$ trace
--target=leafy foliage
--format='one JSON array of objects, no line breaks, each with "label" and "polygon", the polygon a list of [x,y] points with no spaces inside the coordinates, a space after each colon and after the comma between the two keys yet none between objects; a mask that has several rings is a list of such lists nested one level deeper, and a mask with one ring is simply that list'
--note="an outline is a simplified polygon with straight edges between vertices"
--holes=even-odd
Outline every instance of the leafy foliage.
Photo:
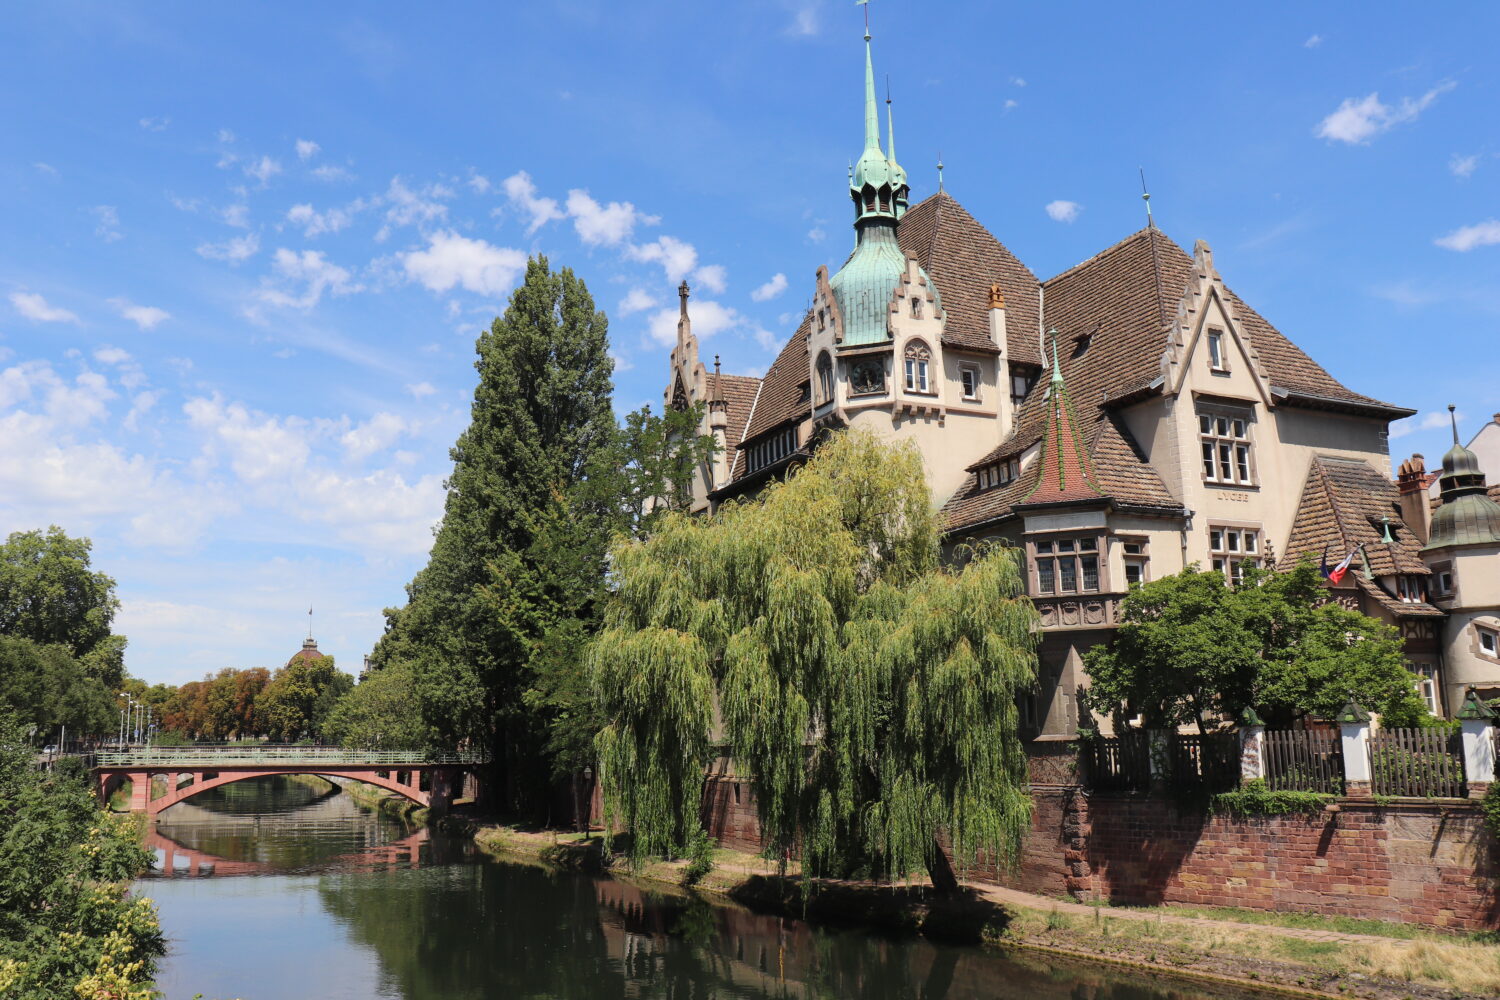
[{"label": "leafy foliage", "polygon": [[1217,812],[1223,812],[1242,817],[1283,815],[1299,813],[1313,814],[1322,812],[1325,806],[1334,801],[1335,796],[1310,791],[1270,789],[1264,779],[1254,779],[1237,790],[1216,794],[1211,800],[1211,808]]},{"label": "leafy foliage", "polygon": [[1484,797],[1480,801],[1480,809],[1487,828],[1493,840],[1500,844],[1500,782],[1492,782]]},{"label": "leafy foliage", "polygon": [[890,447],[863,433],[834,436],[793,479],[769,487],[753,503],[727,504],[712,519],[665,514],[647,541],[624,541],[613,549],[614,589],[602,634],[589,650],[595,683],[607,721],[597,740],[610,819],[628,825],[636,855],[674,854],[692,842],[717,706],[727,751],[751,773],[764,836],[778,854],[798,844],[808,873],[827,872],[859,854],[872,855],[896,875],[941,863],[934,833],[945,830],[961,863],[982,847],[1003,856],[1014,850],[1030,816],[1023,754],[1017,736],[1016,692],[1034,683],[1037,616],[1023,592],[1019,561],[1012,550],[978,548],[953,572],[939,563],[938,530],[919,455],[912,447]]},{"label": "leafy foliage", "polygon": [[1205,731],[1253,706],[1272,726],[1285,726],[1303,716],[1332,718],[1352,694],[1395,726],[1425,714],[1407,669],[1396,629],[1327,600],[1316,569],[1305,561],[1287,572],[1249,571],[1242,585],[1230,587],[1220,572],[1200,572],[1194,567],[1133,589],[1122,602],[1121,623],[1112,644],[1091,649],[1084,658],[1091,680],[1089,708],[1120,720],[1139,712],[1150,729],[1198,723]]},{"label": "leafy foliage", "polygon": [[277,670],[257,700],[255,711],[263,721],[265,733],[275,742],[294,742],[320,735],[325,721],[341,697],[353,688],[354,682],[351,676],[338,670],[332,656],[305,657],[297,655],[286,666]]},{"label": "leafy foliage", "polygon": [[38,726],[42,733],[53,734],[59,726],[67,726],[75,733],[102,733],[110,729],[115,713],[113,698],[98,679],[88,675],[82,664],[63,645],[40,645],[28,639],[0,635],[0,711],[8,710],[28,723]]},{"label": "leafy foliage", "polygon": [[21,727],[12,717],[0,715],[0,995],[19,1000],[53,1000],[64,996],[111,997],[148,1000],[155,959],[165,951],[151,900],[129,897],[126,883],[148,867],[149,859],[128,819],[102,813],[79,771],[44,774],[33,767],[31,751],[24,746]]},{"label": "leafy foliage", "polygon": [[382,670],[372,671],[336,703],[323,726],[323,735],[330,741],[347,747],[386,750],[420,748],[428,743],[428,734],[419,714],[414,709],[414,672],[408,663],[395,663]]},{"label": "leafy foliage", "polygon": [[[268,722],[261,700],[272,674],[265,668],[234,669],[225,668],[201,681],[188,682],[175,689],[169,689],[169,694],[160,705],[159,716],[165,729],[178,731],[197,739],[214,741],[265,734]],[[136,694],[137,700],[155,704],[149,693]]]}]

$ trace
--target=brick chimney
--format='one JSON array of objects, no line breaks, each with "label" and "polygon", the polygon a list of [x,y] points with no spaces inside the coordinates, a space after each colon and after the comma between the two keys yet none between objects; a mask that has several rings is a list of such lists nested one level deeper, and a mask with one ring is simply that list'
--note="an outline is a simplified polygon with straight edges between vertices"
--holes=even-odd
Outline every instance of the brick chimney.
[{"label": "brick chimney", "polygon": [[1397,484],[1401,517],[1407,528],[1424,544],[1429,540],[1431,511],[1427,489],[1428,483],[1424,458],[1421,454],[1415,454],[1400,464],[1397,479]]}]

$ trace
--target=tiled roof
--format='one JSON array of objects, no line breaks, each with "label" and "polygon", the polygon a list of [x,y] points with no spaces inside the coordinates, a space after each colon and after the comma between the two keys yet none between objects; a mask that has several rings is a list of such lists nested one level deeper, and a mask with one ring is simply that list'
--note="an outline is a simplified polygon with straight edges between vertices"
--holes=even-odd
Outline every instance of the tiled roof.
[{"label": "tiled roof", "polygon": [[1103,494],[1093,473],[1092,463],[1077,428],[1065,384],[1059,377],[1052,381],[1047,401],[1047,425],[1040,452],[1034,462],[1037,472],[1033,489],[1024,499],[1025,504],[1045,504],[1098,499]]},{"label": "tiled roof", "polygon": [[988,314],[990,285],[998,282],[1005,296],[1008,350],[1011,361],[1035,365],[1044,363],[1038,352],[1039,320],[1039,284],[1033,273],[947,193],[939,192],[909,209],[896,229],[900,248],[908,257],[915,257],[937,287],[946,315],[943,344],[954,348],[993,351]]},{"label": "tiled roof", "polygon": [[[1101,414],[1081,432],[1099,491],[1095,498],[1133,507],[1155,508],[1167,511],[1183,511],[1182,505],[1170,495],[1155,471],[1145,461],[1127,428],[1115,414]],[[946,531],[956,531],[1013,515],[1017,505],[1039,502],[1033,493],[1042,470],[1041,462],[1033,461],[1014,481],[998,488],[979,489],[977,476],[971,474],[944,506],[941,514]]]},{"label": "tiled roof", "polygon": [[[1364,462],[1316,455],[1312,460],[1283,559],[1293,563],[1306,554],[1320,561],[1326,547],[1329,563],[1336,563],[1362,543],[1372,572],[1378,576],[1401,574],[1427,575],[1428,570],[1420,556],[1421,543],[1406,527],[1400,518],[1398,490],[1388,477]],[[1389,517],[1394,544],[1382,543],[1381,517]],[[1355,572],[1362,567],[1356,556]]]},{"label": "tiled roof", "polygon": [[726,430],[726,448],[727,468],[732,470],[737,460],[737,450],[744,434],[752,406],[761,383],[761,378],[720,374],[710,377],[710,392],[714,390],[714,379],[717,379],[717,391],[728,405],[728,418]]},{"label": "tiled roof", "polygon": [[1356,573],[1354,577],[1357,588],[1366,594],[1389,613],[1396,617],[1442,617],[1446,613],[1427,602],[1404,602],[1388,594],[1377,584]]},{"label": "tiled roof", "polygon": [[808,400],[802,390],[809,378],[806,344],[813,315],[809,312],[782,350],[763,379],[743,439],[748,440],[790,420],[799,420],[811,412]]}]

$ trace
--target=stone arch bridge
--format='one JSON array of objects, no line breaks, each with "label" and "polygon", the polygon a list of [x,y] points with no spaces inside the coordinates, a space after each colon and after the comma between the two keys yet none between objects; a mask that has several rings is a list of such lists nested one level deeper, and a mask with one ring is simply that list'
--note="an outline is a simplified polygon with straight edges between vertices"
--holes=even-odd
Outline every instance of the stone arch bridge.
[{"label": "stone arch bridge", "polygon": [[[471,753],[432,754],[419,751],[363,751],[340,748],[252,745],[239,746],[195,747],[154,747],[99,754],[95,771],[97,791],[104,802],[125,780],[131,781],[130,811],[153,816],[204,791],[246,779],[278,775],[302,774],[353,779],[390,791],[441,814],[463,790],[464,783],[487,758]],[[155,796],[152,778],[164,777],[166,792]]]}]

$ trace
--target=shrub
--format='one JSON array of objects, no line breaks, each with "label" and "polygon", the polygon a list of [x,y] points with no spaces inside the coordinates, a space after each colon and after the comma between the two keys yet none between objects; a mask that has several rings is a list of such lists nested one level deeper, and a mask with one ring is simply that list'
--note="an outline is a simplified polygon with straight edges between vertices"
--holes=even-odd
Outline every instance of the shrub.
[{"label": "shrub", "polygon": [[695,885],[713,869],[713,856],[714,842],[707,832],[700,827],[691,834],[685,852],[689,862],[684,874],[683,882],[688,885]]},{"label": "shrub", "polygon": [[1316,792],[1270,789],[1264,779],[1254,779],[1240,789],[1215,795],[1211,800],[1211,808],[1215,811],[1243,817],[1297,814],[1314,814],[1322,811],[1333,800],[1335,796]]}]

